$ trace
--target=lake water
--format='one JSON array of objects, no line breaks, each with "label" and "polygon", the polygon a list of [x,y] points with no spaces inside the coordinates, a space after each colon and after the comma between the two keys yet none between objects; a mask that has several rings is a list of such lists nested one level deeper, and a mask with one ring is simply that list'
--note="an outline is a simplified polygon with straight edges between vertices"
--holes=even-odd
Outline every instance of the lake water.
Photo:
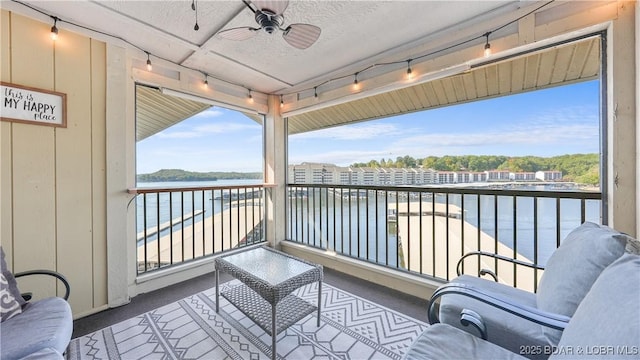
[{"label": "lake water", "polygon": [[[386,227],[387,208],[383,198],[376,203],[374,195],[368,202],[352,198],[351,203],[334,196],[318,195],[316,199],[298,199],[291,202],[292,208],[287,210],[287,216],[291,218],[287,230],[287,237],[294,239],[301,239],[315,246],[347,252],[355,256],[395,266],[398,258],[395,229]],[[496,222],[494,197],[482,196],[480,202],[480,216],[478,216],[478,197],[474,195],[464,195],[464,220],[491,236],[496,236],[500,242],[512,248],[515,230],[518,252],[530,259],[534,259],[534,210],[532,198],[518,198],[514,214],[513,197],[497,197],[498,214]],[[160,198],[160,224],[185,214],[204,209],[204,213],[195,217],[196,222],[228,208],[228,202],[221,198],[230,193],[217,191],[187,193],[183,199],[178,192],[172,196],[172,214],[169,214],[169,195],[163,194]],[[537,216],[538,263],[544,265],[557,245],[556,212],[556,199],[542,199],[538,200]],[[580,200],[561,200],[560,205],[560,240],[581,223]],[[155,187],[170,188],[210,186],[259,185],[262,180],[221,180],[223,181],[138,183],[139,187]],[[600,223],[600,201],[586,201],[585,220]],[[157,226],[156,213],[157,196],[147,196],[147,208],[152,210],[147,212],[147,228]],[[144,230],[143,203],[140,199],[137,203],[138,233]],[[449,203],[462,207],[462,195],[449,195]],[[444,195],[437,195],[436,203],[446,203]],[[338,207],[335,216],[333,212],[334,201]],[[185,222],[185,226],[191,224],[191,219]],[[369,220],[378,216],[378,221]],[[531,190],[545,190],[538,187]],[[232,191],[232,197],[237,193]]]},{"label": "lake water", "polygon": [[[371,261],[397,266],[397,246],[396,231],[394,227],[386,227],[387,206],[384,196],[378,196],[378,202],[375,201],[376,196],[370,196],[368,203],[363,199],[352,198],[351,203],[339,197],[321,195],[316,191],[315,197],[310,193],[308,199],[299,199],[293,202],[293,209],[287,214],[294,225],[289,227],[288,232],[298,239],[302,239],[314,246],[333,249],[339,252],[346,252],[357,257],[367,257]],[[581,200],[567,199],[560,200],[560,235],[558,240],[556,225],[556,199],[538,198],[537,211],[537,219],[534,218],[534,198],[518,198],[514,211],[513,197],[497,197],[497,220],[496,222],[494,196],[480,196],[480,216],[478,216],[478,197],[474,195],[464,195],[464,221],[476,227],[485,233],[511,248],[516,238],[518,252],[533,261],[536,250],[534,238],[537,230],[537,262],[543,266],[561,239],[572,230],[581,224]],[[600,224],[600,201],[588,200],[585,204],[585,219]],[[462,195],[449,195],[449,204],[462,207]],[[437,194],[435,203],[446,204],[446,196]],[[377,217],[378,221],[367,221],[367,217]],[[395,204],[395,198],[389,198],[389,204]],[[334,202],[338,210],[333,214]],[[465,235],[474,238],[476,233]],[[367,239],[378,240],[371,241],[367,247]],[[432,201],[424,197],[423,201]],[[534,228],[534,219],[538,226]]]}]

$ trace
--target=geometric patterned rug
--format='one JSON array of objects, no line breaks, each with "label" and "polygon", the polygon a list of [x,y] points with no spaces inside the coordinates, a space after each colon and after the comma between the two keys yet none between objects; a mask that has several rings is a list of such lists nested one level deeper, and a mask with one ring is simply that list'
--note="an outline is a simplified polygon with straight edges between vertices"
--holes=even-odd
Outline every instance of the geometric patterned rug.
[{"label": "geometric patterned rug", "polygon": [[[105,359],[113,360],[154,359],[195,359],[220,360],[224,359],[245,360],[271,359],[271,337],[221,296],[220,313],[215,313],[215,287],[205,291],[95,332],[72,340],[66,354],[68,360]],[[277,358],[289,360],[330,359],[401,359],[406,350],[428,325],[420,321],[323,283],[322,306],[320,327],[316,326],[316,311],[279,334],[277,340]],[[317,302],[317,283],[300,288],[293,293],[311,303]],[[222,290],[238,284],[237,279],[220,285]]]}]

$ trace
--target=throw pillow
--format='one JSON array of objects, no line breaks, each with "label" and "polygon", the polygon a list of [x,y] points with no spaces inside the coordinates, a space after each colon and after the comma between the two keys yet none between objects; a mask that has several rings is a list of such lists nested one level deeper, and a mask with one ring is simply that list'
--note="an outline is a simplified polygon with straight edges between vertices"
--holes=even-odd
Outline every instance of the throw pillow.
[{"label": "throw pillow", "polygon": [[[565,315],[571,317],[584,297],[603,270],[625,253],[625,249],[629,236],[614,230],[606,226],[586,222],[569,233],[559,248],[555,250],[547,263],[539,284],[536,298],[538,308],[544,311]],[[552,343],[558,343],[560,332],[545,328],[544,332]]]},{"label": "throw pillow", "polygon": [[548,260],[546,267],[539,284],[537,296],[537,305],[542,310],[565,315],[571,317],[582,300],[602,271],[622,255],[625,251],[629,236],[602,225],[586,222],[569,234]]},{"label": "throw pillow", "polygon": [[17,283],[13,275],[8,269],[7,262],[6,264],[4,250],[0,246],[0,271],[7,281],[8,285],[8,291],[15,300],[22,306],[27,303],[22,297],[20,292],[17,286]]},{"label": "throw pillow", "polygon": [[582,300],[602,271],[622,255],[625,251],[629,236],[602,225],[586,222],[569,234],[559,248],[555,250],[549,259],[539,284],[537,296],[537,305],[542,310],[565,315],[571,317]]},{"label": "throw pillow", "polygon": [[[557,348],[557,354],[552,356],[554,358],[625,359],[638,358],[638,354],[640,334],[640,308],[637,303],[640,298],[640,256],[626,253],[603,271],[581,303],[564,331]],[[575,351],[583,351],[581,354]]]},{"label": "throw pillow", "polygon": [[637,255],[640,255],[640,241],[636,239],[632,238],[630,238],[627,244],[626,248],[626,252]]},{"label": "throw pillow", "polygon": [[12,295],[9,290],[9,283],[4,274],[0,273],[0,322],[3,322],[18,314],[22,313],[22,307],[18,302]]}]

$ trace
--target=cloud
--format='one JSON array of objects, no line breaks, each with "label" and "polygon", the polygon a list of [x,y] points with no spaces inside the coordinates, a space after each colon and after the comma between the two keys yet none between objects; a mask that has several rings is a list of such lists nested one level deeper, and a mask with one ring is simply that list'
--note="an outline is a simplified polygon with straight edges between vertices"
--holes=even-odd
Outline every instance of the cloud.
[{"label": "cloud", "polygon": [[384,150],[353,150],[349,151],[335,150],[337,151],[323,152],[315,152],[303,154],[290,154],[289,163],[292,164],[298,164],[304,162],[328,163],[340,166],[347,166],[357,162],[367,162],[373,159],[378,160],[382,158],[386,159],[390,157],[390,154]]},{"label": "cloud", "polygon": [[549,124],[554,125],[566,123],[573,124],[583,123],[584,124],[597,124],[599,115],[598,106],[596,105],[583,105],[581,106],[570,106],[552,110],[529,116],[526,120],[530,123],[537,124]]},{"label": "cloud", "polygon": [[541,145],[588,143],[597,144],[598,138],[598,131],[597,126],[592,126],[575,124],[561,127],[549,127],[543,126],[527,128],[518,128],[508,129],[501,131],[491,131],[467,134],[463,133],[436,133],[414,136],[405,138],[396,143],[402,143],[406,145],[417,144],[423,144],[430,147],[473,146],[493,146],[497,144],[505,146],[512,145]]},{"label": "cloud", "polygon": [[137,165],[139,173],[152,172],[162,168],[177,168],[192,171],[260,171],[262,162],[261,152],[249,149],[237,150],[239,149],[208,147],[204,148],[200,147],[194,148],[186,144],[183,146],[168,146],[159,148],[147,149],[144,153],[144,161],[139,161]]},{"label": "cloud", "polygon": [[257,124],[253,125],[251,124],[242,124],[230,122],[224,123],[211,123],[197,126],[193,130],[204,134],[216,134],[236,132],[261,131],[261,126]]},{"label": "cloud", "polygon": [[309,132],[293,135],[290,138],[291,141],[315,139],[338,140],[346,141],[371,139],[384,136],[388,136],[401,134],[404,130],[399,129],[395,124],[362,124],[361,125],[341,126],[335,127]]},{"label": "cloud", "polygon": [[166,139],[185,139],[196,138],[201,136],[203,135],[199,133],[194,131],[173,131],[171,132],[161,132],[155,135],[157,138]]},{"label": "cloud", "polygon": [[212,107],[193,116],[191,117],[196,118],[214,118],[225,115],[224,111],[221,110],[217,108]]},{"label": "cloud", "polygon": [[[532,114],[526,112],[519,118],[478,120],[470,119],[460,124],[449,126],[455,128],[448,131],[434,123],[426,127],[424,121],[422,127],[402,128],[403,123],[388,124],[360,124],[353,126],[344,126],[291,136],[292,146],[289,155],[289,163],[314,162],[330,163],[343,166],[382,158],[395,160],[399,156],[407,155],[417,158],[428,156],[483,154],[484,155],[509,155],[520,156],[527,155],[552,156],[566,153],[583,152],[597,152],[599,145],[599,124],[597,106],[575,106]],[[356,142],[348,140],[362,140],[366,142]],[[342,142],[335,140],[347,140]]]},{"label": "cloud", "polygon": [[237,132],[253,133],[257,132],[261,132],[261,125],[241,124],[230,122],[225,122],[223,123],[210,123],[202,125],[198,125],[193,127],[176,127],[174,130],[168,129],[155,135],[159,138],[164,139],[182,139],[197,138],[207,136],[214,134],[223,134]]}]

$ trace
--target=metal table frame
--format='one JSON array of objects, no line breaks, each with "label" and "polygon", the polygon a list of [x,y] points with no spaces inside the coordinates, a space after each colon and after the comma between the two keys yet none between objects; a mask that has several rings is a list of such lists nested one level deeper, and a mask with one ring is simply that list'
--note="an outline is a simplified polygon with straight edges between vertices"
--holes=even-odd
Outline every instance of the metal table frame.
[{"label": "metal table frame", "polygon": [[[221,295],[257,324],[261,328],[272,337],[272,359],[277,359],[276,344],[277,335],[294,323],[317,310],[317,326],[320,326],[321,301],[323,272],[322,265],[314,264],[268,247],[262,246],[215,258],[216,306],[216,312],[219,312],[219,296]],[[318,302],[315,306],[299,298],[291,293],[299,287],[318,281]],[[221,293],[219,289],[219,272],[226,272],[243,283]],[[269,308],[271,304],[271,310],[269,315]]]}]

